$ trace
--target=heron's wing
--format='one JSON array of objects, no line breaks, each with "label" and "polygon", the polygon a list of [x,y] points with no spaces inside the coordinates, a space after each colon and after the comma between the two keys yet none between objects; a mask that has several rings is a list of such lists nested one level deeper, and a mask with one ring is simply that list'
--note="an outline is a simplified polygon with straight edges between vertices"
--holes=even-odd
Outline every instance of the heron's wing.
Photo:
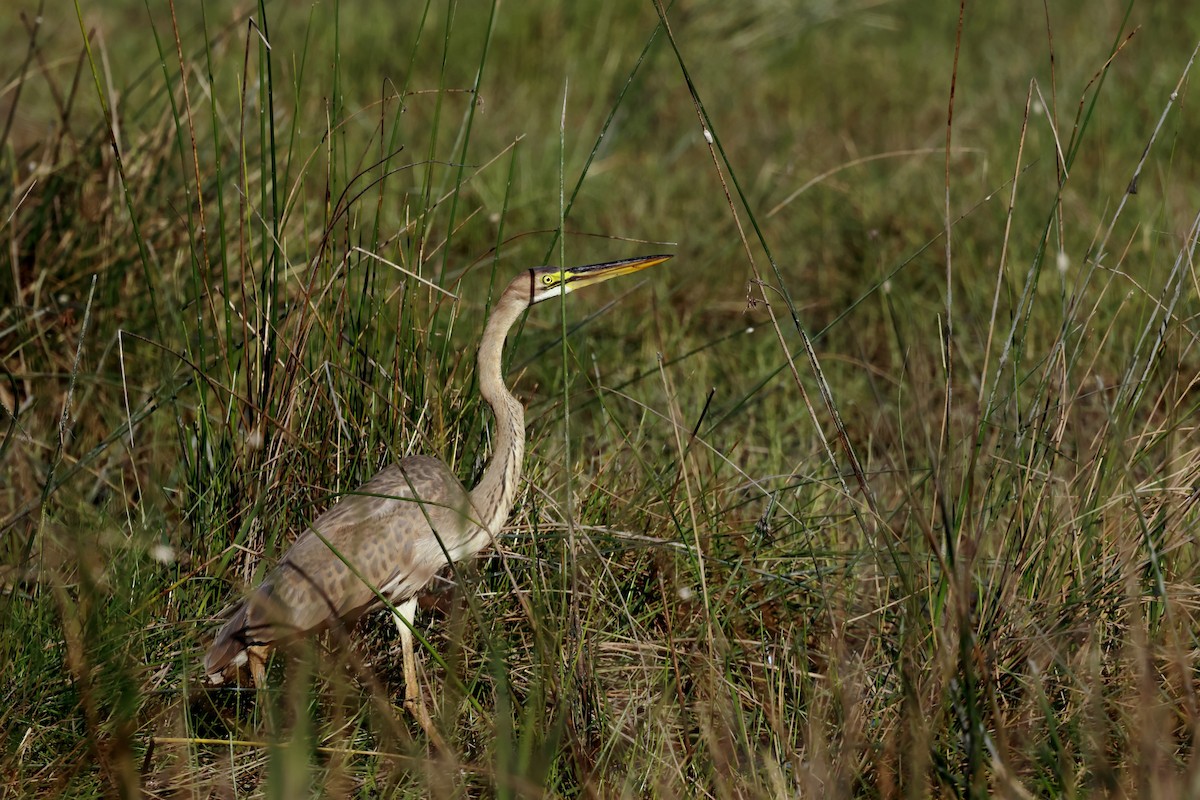
[{"label": "heron's wing", "polygon": [[277,628],[272,640],[322,627],[337,619],[353,616],[378,601],[377,590],[394,599],[410,596],[428,583],[447,562],[446,551],[477,528],[468,493],[447,466],[433,458],[417,456],[388,467],[319,516],[285,554],[264,583],[269,601],[263,609]]}]

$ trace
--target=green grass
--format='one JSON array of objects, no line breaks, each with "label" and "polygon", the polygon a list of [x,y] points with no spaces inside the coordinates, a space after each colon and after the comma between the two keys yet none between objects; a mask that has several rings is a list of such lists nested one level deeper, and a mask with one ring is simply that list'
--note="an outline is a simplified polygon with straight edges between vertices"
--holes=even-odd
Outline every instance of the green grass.
[{"label": "green grass", "polygon": [[[0,783],[9,796],[714,797],[1181,797],[1197,793],[1197,404],[1196,139],[1188,70],[1200,14],[1190,9],[1109,0],[1073,8],[971,3],[958,39],[958,8],[916,2],[505,4],[80,3],[39,8],[0,11],[0,165],[6,190],[0,215],[0,589]],[[255,581],[313,516],[389,462],[414,452],[440,456],[469,484],[488,456],[490,414],[475,395],[474,346],[491,299],[521,267],[585,263],[660,251],[678,253],[666,266],[533,312],[509,342],[509,381],[528,404],[529,444],[520,499],[496,552],[460,571],[458,585],[433,592],[417,624],[431,647],[419,655],[445,746],[433,745],[398,702],[404,687],[394,627],[382,614],[274,660],[264,692],[205,686],[198,665],[222,609]]]}]

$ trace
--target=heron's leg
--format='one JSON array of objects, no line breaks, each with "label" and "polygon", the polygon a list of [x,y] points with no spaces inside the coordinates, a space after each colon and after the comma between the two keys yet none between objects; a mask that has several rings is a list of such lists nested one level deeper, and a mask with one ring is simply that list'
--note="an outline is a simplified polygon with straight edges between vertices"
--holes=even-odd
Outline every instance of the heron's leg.
[{"label": "heron's leg", "polygon": [[394,618],[401,640],[406,701],[405,706],[416,718],[419,723],[429,736],[436,741],[441,741],[423,701],[423,697],[417,679],[412,627],[417,605],[417,598],[411,598],[395,606]]},{"label": "heron's leg", "polygon": [[264,646],[249,646],[246,649],[248,663],[251,673],[252,684],[259,689],[265,686],[265,678],[267,654],[267,648]]}]

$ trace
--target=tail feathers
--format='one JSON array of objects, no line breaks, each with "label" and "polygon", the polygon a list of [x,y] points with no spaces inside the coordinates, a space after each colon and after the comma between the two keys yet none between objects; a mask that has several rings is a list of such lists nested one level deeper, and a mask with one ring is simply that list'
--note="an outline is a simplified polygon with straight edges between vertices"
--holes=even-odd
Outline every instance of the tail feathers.
[{"label": "tail feathers", "polygon": [[256,683],[262,681],[266,650],[273,645],[277,638],[277,623],[281,613],[274,598],[275,586],[273,580],[268,579],[236,607],[228,621],[219,630],[204,659],[204,673],[212,683],[219,684],[223,682],[226,673],[249,663],[251,668],[252,676]]},{"label": "tail feathers", "polygon": [[218,632],[204,659],[204,672],[213,683],[223,682],[225,672],[231,668],[245,664],[248,658],[247,649],[252,643],[248,631],[247,615],[250,604],[248,600],[241,604],[232,616]]}]

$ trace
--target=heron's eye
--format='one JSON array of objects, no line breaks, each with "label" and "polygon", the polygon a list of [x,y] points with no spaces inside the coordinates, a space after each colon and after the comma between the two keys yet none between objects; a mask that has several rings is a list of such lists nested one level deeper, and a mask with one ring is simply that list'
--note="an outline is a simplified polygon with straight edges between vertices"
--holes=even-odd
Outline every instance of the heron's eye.
[{"label": "heron's eye", "polygon": [[552,285],[555,281],[555,276],[549,274],[544,275],[542,280],[544,285],[548,286]]}]

